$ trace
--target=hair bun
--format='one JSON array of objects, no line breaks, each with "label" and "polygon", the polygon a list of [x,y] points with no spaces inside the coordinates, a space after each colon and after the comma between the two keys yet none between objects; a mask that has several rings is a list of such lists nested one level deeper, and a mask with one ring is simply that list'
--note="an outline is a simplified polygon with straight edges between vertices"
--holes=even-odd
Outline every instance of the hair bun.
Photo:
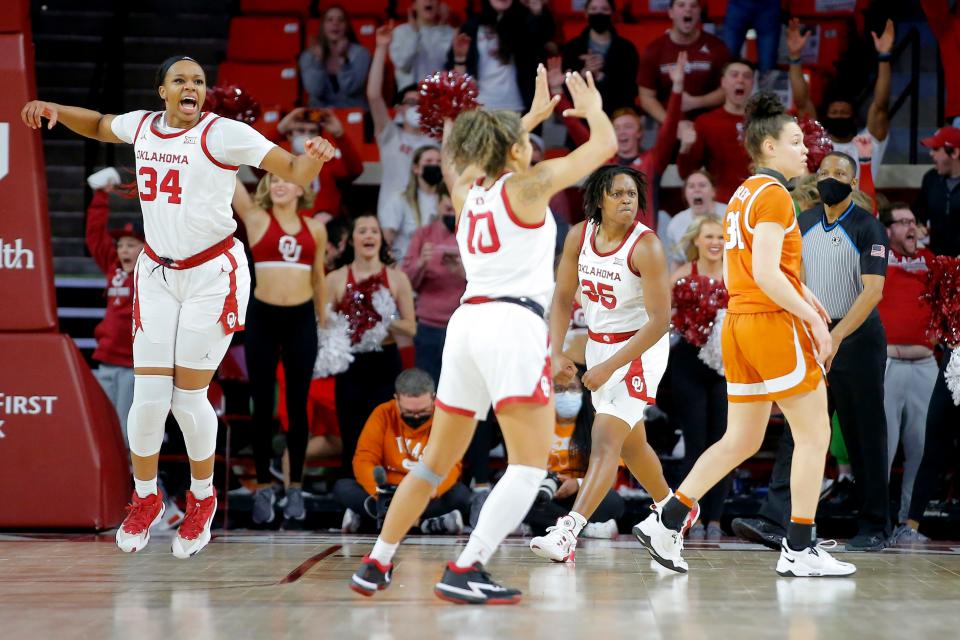
[{"label": "hair bun", "polygon": [[785,113],[786,109],[776,94],[770,91],[762,91],[757,93],[748,100],[745,109],[745,115],[747,123],[754,120],[773,118]]}]

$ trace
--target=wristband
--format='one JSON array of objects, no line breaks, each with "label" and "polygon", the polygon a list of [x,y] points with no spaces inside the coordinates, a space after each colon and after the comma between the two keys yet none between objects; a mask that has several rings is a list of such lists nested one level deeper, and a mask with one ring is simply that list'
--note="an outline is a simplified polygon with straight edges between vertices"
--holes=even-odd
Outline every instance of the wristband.
[{"label": "wristband", "polygon": [[802,59],[798,57],[799,58],[788,58],[788,60],[789,64],[793,65],[797,65],[802,63]]},{"label": "wristband", "polygon": [[891,54],[889,53],[879,53],[877,57],[878,62],[890,62],[892,58]]}]

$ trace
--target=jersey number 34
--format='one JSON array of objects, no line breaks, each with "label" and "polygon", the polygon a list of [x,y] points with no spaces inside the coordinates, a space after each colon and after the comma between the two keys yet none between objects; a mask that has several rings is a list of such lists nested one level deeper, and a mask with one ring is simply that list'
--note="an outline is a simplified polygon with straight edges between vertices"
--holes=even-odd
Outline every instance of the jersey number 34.
[{"label": "jersey number 34", "polygon": [[179,170],[173,169],[166,172],[158,184],[158,174],[155,168],[148,166],[143,166],[138,169],[138,174],[143,177],[143,189],[139,194],[141,201],[148,202],[156,201],[159,192],[167,194],[167,203],[181,205],[181,194],[182,190],[179,184]]}]

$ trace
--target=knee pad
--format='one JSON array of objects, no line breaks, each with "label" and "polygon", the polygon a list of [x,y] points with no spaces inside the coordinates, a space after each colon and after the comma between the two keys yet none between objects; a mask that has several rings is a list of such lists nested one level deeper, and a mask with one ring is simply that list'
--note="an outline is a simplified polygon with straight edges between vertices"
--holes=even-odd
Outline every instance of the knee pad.
[{"label": "knee pad", "polygon": [[148,457],[156,454],[160,451],[163,440],[165,422],[171,408],[173,391],[173,380],[171,376],[135,375],[133,398],[127,420],[127,432],[130,450],[139,457]]},{"label": "knee pad", "polygon": [[431,486],[436,487],[442,482],[444,478],[433,471],[424,464],[421,459],[411,470],[409,475],[416,477],[429,483]]},{"label": "knee pad", "polygon": [[208,387],[195,390],[173,389],[173,396],[171,409],[181,429],[189,458],[198,461],[205,460],[214,454],[216,445],[217,429],[218,423],[216,414],[207,397]]}]

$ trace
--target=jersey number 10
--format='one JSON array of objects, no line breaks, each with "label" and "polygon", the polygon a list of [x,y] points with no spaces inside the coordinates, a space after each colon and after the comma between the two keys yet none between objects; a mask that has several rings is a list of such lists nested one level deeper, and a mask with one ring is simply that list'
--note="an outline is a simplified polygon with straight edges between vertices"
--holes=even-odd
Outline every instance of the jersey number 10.
[{"label": "jersey number 10", "polygon": [[144,190],[139,193],[141,201],[147,202],[151,202],[157,199],[158,191],[164,193],[168,194],[167,203],[181,205],[181,194],[182,190],[179,184],[179,170],[173,169],[168,171],[159,182],[159,189],[157,183],[158,173],[153,167],[143,166],[138,169],[138,174],[144,177],[143,186]]},{"label": "jersey number 10", "polygon": [[487,254],[496,252],[500,249],[501,245],[491,212],[485,212],[477,214],[467,211],[468,231],[467,247],[470,254],[482,253]]}]

